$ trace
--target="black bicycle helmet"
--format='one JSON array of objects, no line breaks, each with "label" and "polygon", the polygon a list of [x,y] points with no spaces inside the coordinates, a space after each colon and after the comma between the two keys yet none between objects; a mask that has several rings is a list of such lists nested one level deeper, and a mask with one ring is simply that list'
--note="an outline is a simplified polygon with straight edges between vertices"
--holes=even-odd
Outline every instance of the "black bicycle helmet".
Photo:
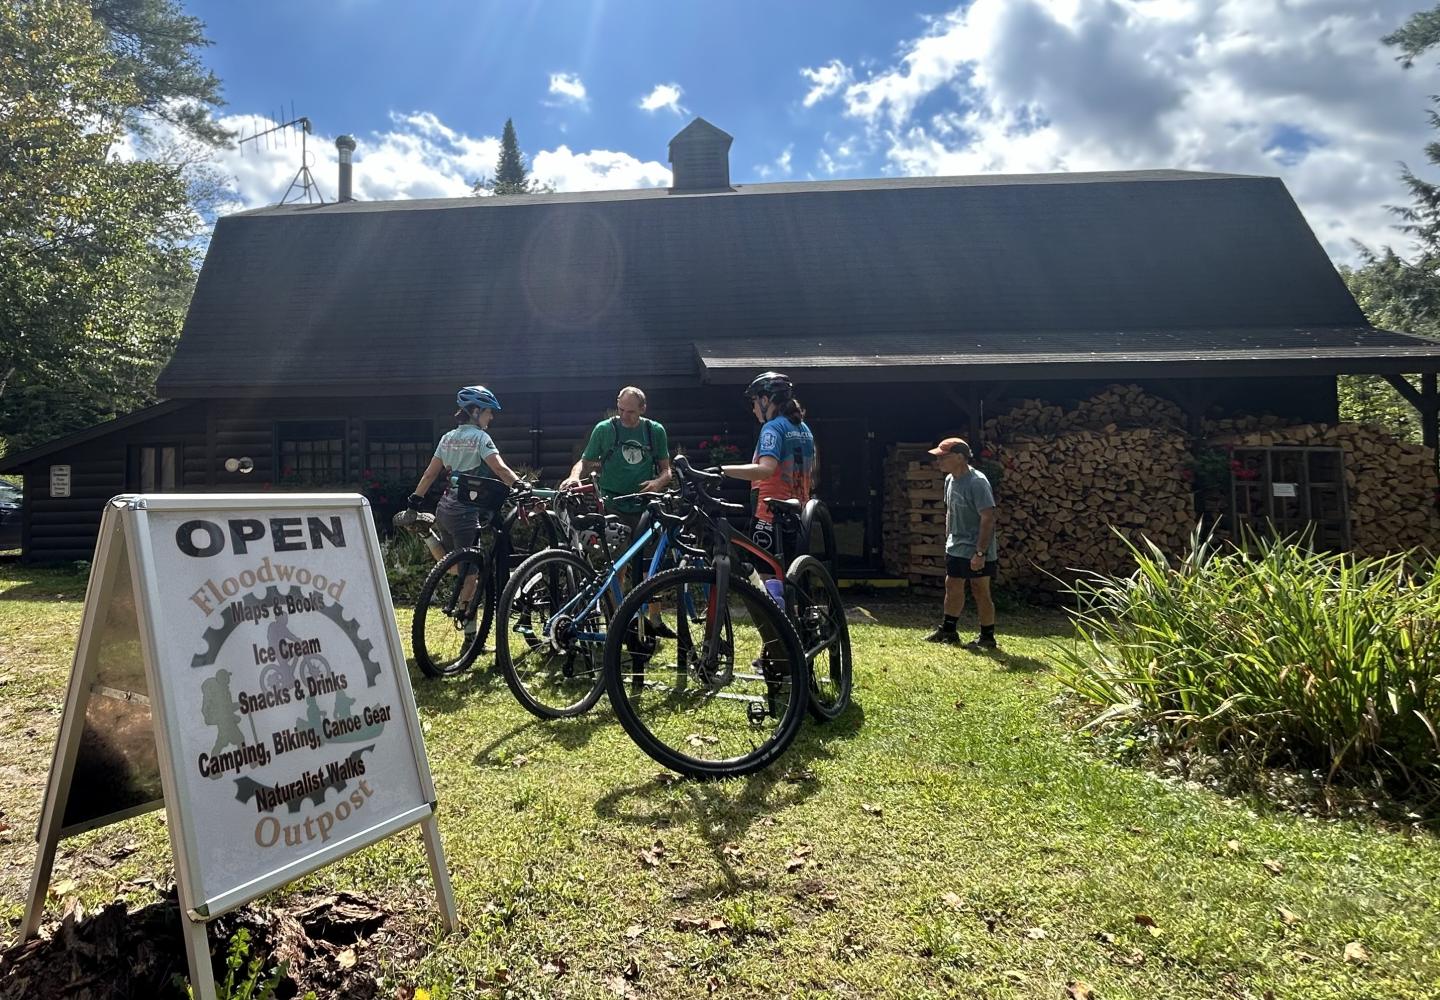
[{"label": "black bicycle helmet", "polygon": [[753,398],[761,396],[769,397],[773,402],[783,402],[789,400],[793,393],[793,384],[788,375],[772,371],[767,371],[755,377],[745,391],[744,395],[749,398]]}]

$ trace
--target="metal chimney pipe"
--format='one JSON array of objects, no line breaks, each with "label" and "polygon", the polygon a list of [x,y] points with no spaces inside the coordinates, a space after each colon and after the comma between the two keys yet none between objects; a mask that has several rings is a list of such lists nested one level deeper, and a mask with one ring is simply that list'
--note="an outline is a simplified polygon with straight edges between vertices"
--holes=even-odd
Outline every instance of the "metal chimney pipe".
[{"label": "metal chimney pipe", "polygon": [[348,202],[353,200],[352,189],[352,154],[356,146],[356,142],[352,135],[344,134],[335,139],[339,157],[338,202]]}]

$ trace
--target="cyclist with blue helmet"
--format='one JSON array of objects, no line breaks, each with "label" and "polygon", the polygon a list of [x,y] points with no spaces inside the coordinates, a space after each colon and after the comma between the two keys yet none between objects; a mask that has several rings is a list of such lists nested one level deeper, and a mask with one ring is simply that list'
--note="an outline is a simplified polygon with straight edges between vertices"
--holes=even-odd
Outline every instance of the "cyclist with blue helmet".
[{"label": "cyclist with blue helmet", "polygon": [[495,394],[482,385],[462,387],[457,393],[456,427],[443,435],[408,504],[411,509],[418,508],[430,488],[443,473],[447,477],[446,489],[435,511],[435,523],[448,533],[455,547],[468,547],[475,543],[485,517],[493,512],[463,498],[459,486],[461,477],[496,480],[506,486],[513,486],[519,477],[503,460],[487,429],[501,406]]}]

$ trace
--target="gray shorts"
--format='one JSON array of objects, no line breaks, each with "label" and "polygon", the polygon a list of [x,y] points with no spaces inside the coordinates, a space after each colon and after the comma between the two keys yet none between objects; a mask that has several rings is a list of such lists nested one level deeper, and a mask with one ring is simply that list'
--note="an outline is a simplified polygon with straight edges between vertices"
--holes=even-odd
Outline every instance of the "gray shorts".
[{"label": "gray shorts", "polygon": [[438,503],[435,512],[435,523],[449,538],[452,551],[457,548],[474,546],[482,527],[487,526],[494,515],[476,506],[461,503],[454,499],[451,493],[447,492]]}]

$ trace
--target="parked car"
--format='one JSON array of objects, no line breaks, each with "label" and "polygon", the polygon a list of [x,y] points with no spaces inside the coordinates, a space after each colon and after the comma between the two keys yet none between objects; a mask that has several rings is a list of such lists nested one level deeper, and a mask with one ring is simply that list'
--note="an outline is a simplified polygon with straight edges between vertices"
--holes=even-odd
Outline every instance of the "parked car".
[{"label": "parked car", "polygon": [[7,482],[0,481],[0,550],[17,549],[21,547],[21,524],[23,503],[21,489]]}]

